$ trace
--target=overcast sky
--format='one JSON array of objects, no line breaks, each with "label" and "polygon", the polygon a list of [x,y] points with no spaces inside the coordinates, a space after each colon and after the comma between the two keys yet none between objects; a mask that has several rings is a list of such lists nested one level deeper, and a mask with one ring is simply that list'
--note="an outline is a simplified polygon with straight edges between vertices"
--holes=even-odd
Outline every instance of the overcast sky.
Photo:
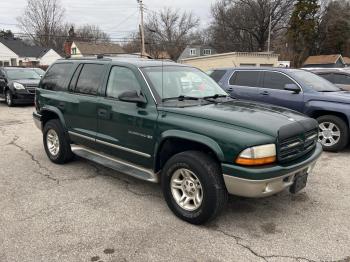
[{"label": "overcast sky", "polygon": [[[98,25],[105,31],[111,35],[112,39],[127,36],[132,31],[137,30],[139,22],[139,14],[136,0],[60,0],[66,11],[65,16],[65,21],[73,23],[77,25],[88,23]],[[144,4],[149,11],[145,12],[158,11],[165,7],[177,8],[184,11],[191,11],[201,19],[201,24],[204,25],[208,24],[210,16],[210,6],[216,0],[144,0]],[[16,27],[17,22],[16,18],[22,14],[26,4],[26,0],[1,0],[0,17],[0,29],[10,29],[15,32],[20,32],[20,28]]]}]

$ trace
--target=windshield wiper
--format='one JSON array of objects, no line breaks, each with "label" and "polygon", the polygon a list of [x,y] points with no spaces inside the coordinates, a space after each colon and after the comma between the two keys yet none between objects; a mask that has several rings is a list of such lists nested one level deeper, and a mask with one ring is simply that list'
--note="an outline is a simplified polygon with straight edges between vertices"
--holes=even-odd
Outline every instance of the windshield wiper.
[{"label": "windshield wiper", "polygon": [[228,95],[220,94],[214,94],[216,95],[208,96],[203,97],[203,99],[212,99],[222,98],[226,97],[224,98],[228,97]]},{"label": "windshield wiper", "polygon": [[215,94],[215,95],[203,97],[203,100],[211,102],[215,102],[216,99],[221,98],[227,98],[228,96],[229,95],[219,94]]},{"label": "windshield wiper", "polygon": [[198,97],[194,97],[181,95],[177,97],[173,97],[167,98],[162,99],[162,103],[163,102],[171,100],[176,100],[180,101],[189,100],[199,100],[199,98]]}]

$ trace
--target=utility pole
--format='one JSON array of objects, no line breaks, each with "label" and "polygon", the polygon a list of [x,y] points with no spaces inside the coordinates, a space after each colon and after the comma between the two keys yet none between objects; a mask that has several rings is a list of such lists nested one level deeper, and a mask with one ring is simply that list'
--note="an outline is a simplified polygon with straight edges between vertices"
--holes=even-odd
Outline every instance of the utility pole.
[{"label": "utility pole", "polygon": [[139,2],[141,17],[140,29],[141,37],[141,57],[143,57],[144,56],[146,52],[145,51],[145,44],[144,27],[144,9],[143,0],[137,0],[138,4]]},{"label": "utility pole", "polygon": [[269,25],[268,38],[268,53],[270,52],[271,38],[271,23],[272,17],[270,13],[269,21]]}]

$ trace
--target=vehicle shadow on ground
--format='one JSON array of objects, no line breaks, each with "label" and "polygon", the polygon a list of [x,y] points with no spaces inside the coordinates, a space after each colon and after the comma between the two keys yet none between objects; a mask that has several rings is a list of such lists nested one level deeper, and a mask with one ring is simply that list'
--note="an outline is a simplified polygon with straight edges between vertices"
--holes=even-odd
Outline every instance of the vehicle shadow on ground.
[{"label": "vehicle shadow on ground", "polygon": [[[11,107],[12,108],[25,108],[34,107],[34,104],[16,104]],[[8,107],[5,100],[0,98],[0,108],[2,107],[7,108],[8,108]]]},{"label": "vehicle shadow on ground", "polygon": [[[241,220],[246,223],[250,220],[252,224],[256,223],[258,217],[266,221],[271,220],[271,215],[282,216],[290,212],[294,213],[297,206],[301,203],[302,208],[307,208],[308,202],[312,202],[309,197],[306,189],[295,195],[290,194],[287,190],[275,195],[268,197],[259,199],[247,198],[229,195],[227,204],[218,219],[230,220],[234,221]],[[76,161],[92,166],[96,176],[105,178],[110,180],[112,178],[113,183],[125,186],[126,190],[140,197],[149,197],[149,201],[157,201],[162,205],[166,205],[162,193],[160,184],[151,183],[137,179],[101,165],[79,157],[76,157]],[[267,225],[262,224],[263,229],[267,234],[276,232],[276,228],[273,223],[265,224]],[[215,220],[206,225],[209,227],[216,227],[215,223],[220,223]]]}]

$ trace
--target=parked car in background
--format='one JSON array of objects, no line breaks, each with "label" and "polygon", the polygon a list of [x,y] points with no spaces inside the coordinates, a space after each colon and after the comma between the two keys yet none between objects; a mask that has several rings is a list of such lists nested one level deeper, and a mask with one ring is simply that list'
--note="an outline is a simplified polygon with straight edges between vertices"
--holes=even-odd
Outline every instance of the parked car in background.
[{"label": "parked car in background", "polygon": [[216,69],[209,72],[209,75],[221,86],[235,98],[255,101],[272,104],[289,108],[303,113],[318,120],[319,124],[319,140],[322,144],[325,151],[337,151],[341,150],[347,146],[349,140],[350,106],[350,93],[342,90],[323,78],[305,70],[274,68],[229,68],[225,69]]},{"label": "parked car in background", "polygon": [[346,91],[350,91],[350,70],[338,69],[329,69],[323,68],[325,69],[317,69],[309,70],[309,71],[322,77],[339,87],[341,89]]},{"label": "parked car in background", "polygon": [[30,104],[34,103],[35,91],[38,85],[41,78],[34,70],[30,68],[12,67],[0,67],[0,97],[5,98],[6,104],[10,107],[16,104]]},{"label": "parked car in background", "polygon": [[39,68],[32,68],[41,78],[45,73],[45,71],[43,69]]},{"label": "parked car in background", "polygon": [[59,60],[50,67],[40,83],[36,96],[36,111],[33,115],[36,124],[42,132],[45,151],[51,162],[62,164],[72,159],[73,153],[124,173],[151,182],[161,182],[164,197],[170,209],[180,218],[194,224],[201,224],[215,217],[225,204],[228,193],[248,197],[266,197],[288,188],[292,194],[306,187],[307,179],[322,151],[322,147],[317,141],[318,124],[315,120],[288,109],[242,101],[234,100],[208,76],[198,69],[177,63],[135,58],[103,58],[99,59],[69,59]]}]

